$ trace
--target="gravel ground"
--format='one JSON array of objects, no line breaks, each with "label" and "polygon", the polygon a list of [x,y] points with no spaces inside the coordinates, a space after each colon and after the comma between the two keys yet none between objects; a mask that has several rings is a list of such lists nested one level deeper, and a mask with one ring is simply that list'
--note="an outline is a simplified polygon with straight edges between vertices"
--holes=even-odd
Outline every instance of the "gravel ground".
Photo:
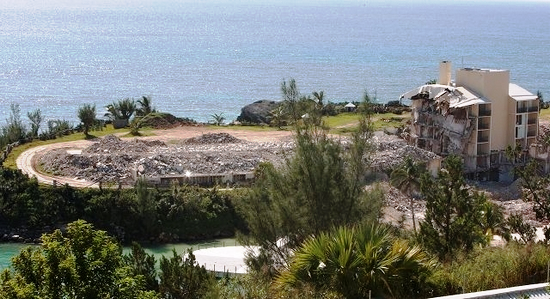
[{"label": "gravel ground", "polygon": [[259,163],[268,161],[277,164],[283,160],[285,152],[291,150],[294,145],[290,142],[251,142],[238,139],[226,133],[208,133],[200,136],[182,140],[175,144],[168,144],[157,140],[149,141],[136,139],[127,141],[112,135],[107,136],[85,149],[79,154],[63,149],[58,149],[47,152],[40,159],[40,163],[44,171],[56,175],[76,178],[96,182],[118,182],[131,185],[133,181],[132,171],[136,171],[138,175],[149,177],[190,173],[197,174],[213,174],[235,172],[251,172]]}]

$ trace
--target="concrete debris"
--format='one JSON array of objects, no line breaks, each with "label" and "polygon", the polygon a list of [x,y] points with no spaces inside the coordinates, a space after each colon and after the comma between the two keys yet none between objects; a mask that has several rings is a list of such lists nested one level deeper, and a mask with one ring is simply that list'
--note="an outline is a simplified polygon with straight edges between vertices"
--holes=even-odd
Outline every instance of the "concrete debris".
[{"label": "concrete debris", "polygon": [[159,147],[166,147],[167,145],[163,142],[157,140],[151,141],[144,140],[140,139],[135,139],[128,141],[124,141],[117,137],[113,135],[107,135],[94,144],[83,151],[82,154],[87,155],[98,154],[115,153],[124,152],[143,153],[153,151]]},{"label": "concrete debris", "polygon": [[207,133],[209,134],[204,134],[200,136],[191,138],[184,140],[185,145],[186,144],[216,144],[225,143],[223,144],[230,143],[239,143],[243,141],[239,139],[234,137],[227,133]]},{"label": "concrete debris", "polygon": [[406,141],[393,135],[382,134],[378,132],[373,138],[373,143],[376,149],[375,153],[372,157],[372,161],[371,166],[378,171],[387,171],[399,166],[406,157],[411,157],[414,161],[426,163],[440,158],[437,154],[414,146],[408,145]]},{"label": "concrete debris", "polygon": [[[256,143],[241,140],[226,133],[212,133],[185,140],[178,144],[168,145],[163,142],[138,139],[126,141],[112,135],[107,136],[82,151],[81,155],[65,150],[56,150],[44,154],[41,159],[42,168],[47,172],[57,175],[83,179],[96,182],[106,182],[121,183],[131,185],[136,177],[143,176],[151,178],[168,175],[195,174],[215,174],[252,172],[259,163],[270,162],[276,165],[283,165],[285,155],[292,153],[294,146],[293,141]],[[405,157],[409,156],[418,161],[426,162],[439,157],[435,154],[407,145],[402,139],[378,131],[373,138],[373,143],[376,151],[372,156],[372,168],[378,171],[386,171],[400,164]]]},{"label": "concrete debris", "polygon": [[187,173],[198,174],[211,174],[239,172],[251,172],[260,162],[271,162],[277,165],[283,162],[285,153],[293,149],[293,143],[256,143],[242,141],[228,134],[207,134],[195,138],[190,142],[183,142],[178,145],[168,145],[159,141],[149,141],[136,139],[129,141],[125,141],[113,135],[106,136],[96,143],[82,151],[82,155],[69,154],[66,149],[55,150],[44,154],[41,158],[40,162],[44,171],[56,175],[78,178],[96,182],[102,182],[121,183],[125,185],[132,185],[136,176],[156,177],[166,175],[183,174]]}]

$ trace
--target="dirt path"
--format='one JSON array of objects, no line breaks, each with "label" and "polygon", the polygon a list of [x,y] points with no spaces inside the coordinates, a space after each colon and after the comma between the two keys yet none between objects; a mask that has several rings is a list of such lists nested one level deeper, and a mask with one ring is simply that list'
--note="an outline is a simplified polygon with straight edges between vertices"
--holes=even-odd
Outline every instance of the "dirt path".
[{"label": "dirt path", "polygon": [[[55,149],[80,150],[88,147],[94,143],[94,141],[82,140],[69,142],[57,143],[31,148],[22,153],[16,160],[17,167],[30,177],[35,176],[40,183],[53,185],[54,183],[63,185],[68,184],[71,186],[80,188],[89,187],[98,188],[99,184],[89,181],[40,173],[37,163],[42,155],[47,152]],[[153,131],[154,136],[140,137],[135,138],[150,140],[159,140],[168,143],[175,142],[209,133],[227,133],[237,138],[248,141],[257,142],[265,142],[286,140],[291,138],[293,132],[287,131],[261,131],[235,130],[227,128],[212,128],[200,126],[194,127],[188,126],[164,130],[157,130]]]},{"label": "dirt path", "polygon": [[37,168],[37,162],[40,156],[46,152],[56,149],[66,148],[67,150],[76,149],[83,149],[94,143],[91,141],[82,140],[80,141],[58,143],[42,146],[31,148],[22,153],[16,160],[17,167],[24,173],[31,177],[36,177],[39,183],[43,183],[53,185],[55,183],[63,184],[68,184],[72,186],[81,188],[86,187],[100,187],[92,182],[64,177],[42,174]]}]

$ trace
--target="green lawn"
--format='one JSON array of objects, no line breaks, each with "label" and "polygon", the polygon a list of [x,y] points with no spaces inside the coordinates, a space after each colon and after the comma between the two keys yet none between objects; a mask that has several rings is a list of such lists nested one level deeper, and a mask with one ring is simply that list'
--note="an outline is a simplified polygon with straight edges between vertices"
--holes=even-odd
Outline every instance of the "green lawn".
[{"label": "green lawn", "polygon": [[550,109],[541,109],[539,115],[539,119],[545,121],[550,121]]},{"label": "green lawn", "polygon": [[323,117],[323,122],[324,120],[325,125],[332,129],[334,129],[340,127],[349,126],[354,124],[358,122],[359,118],[359,114],[355,113],[342,113],[335,116],[331,116]]},{"label": "green lawn", "polygon": [[[355,113],[343,113],[336,116],[326,117],[324,119],[326,125],[330,128],[330,132],[334,134],[344,134],[349,133],[355,130],[357,126],[355,125],[358,123],[359,115]],[[398,127],[402,125],[406,120],[410,118],[410,113],[404,113],[400,115],[391,113],[386,113],[382,114],[373,114],[372,118],[374,130],[382,130],[389,127]]]}]

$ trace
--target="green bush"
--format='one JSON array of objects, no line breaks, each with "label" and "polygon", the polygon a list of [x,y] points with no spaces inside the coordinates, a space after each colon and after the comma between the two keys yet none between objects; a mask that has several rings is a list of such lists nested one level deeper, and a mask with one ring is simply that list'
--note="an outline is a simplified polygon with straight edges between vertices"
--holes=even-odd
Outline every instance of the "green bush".
[{"label": "green bush", "polygon": [[36,231],[34,238],[38,238],[44,226],[58,226],[79,219],[84,219],[92,223],[98,228],[106,231],[123,241],[150,241],[171,242],[232,236],[237,228],[246,230],[242,220],[233,207],[233,201],[241,197],[242,193],[222,192],[215,189],[208,190],[191,187],[175,187],[171,189],[158,189],[141,186],[131,189],[77,189],[66,185],[57,187],[38,184],[37,179],[30,179],[18,170],[0,168],[0,226],[16,229],[26,227]]},{"label": "green bush", "polygon": [[523,245],[513,242],[504,247],[498,247],[479,249],[452,262],[444,265],[431,277],[431,282],[435,295],[439,296],[460,293],[465,293],[537,283],[546,281],[548,263],[550,259],[550,248],[543,244],[537,244]]}]

